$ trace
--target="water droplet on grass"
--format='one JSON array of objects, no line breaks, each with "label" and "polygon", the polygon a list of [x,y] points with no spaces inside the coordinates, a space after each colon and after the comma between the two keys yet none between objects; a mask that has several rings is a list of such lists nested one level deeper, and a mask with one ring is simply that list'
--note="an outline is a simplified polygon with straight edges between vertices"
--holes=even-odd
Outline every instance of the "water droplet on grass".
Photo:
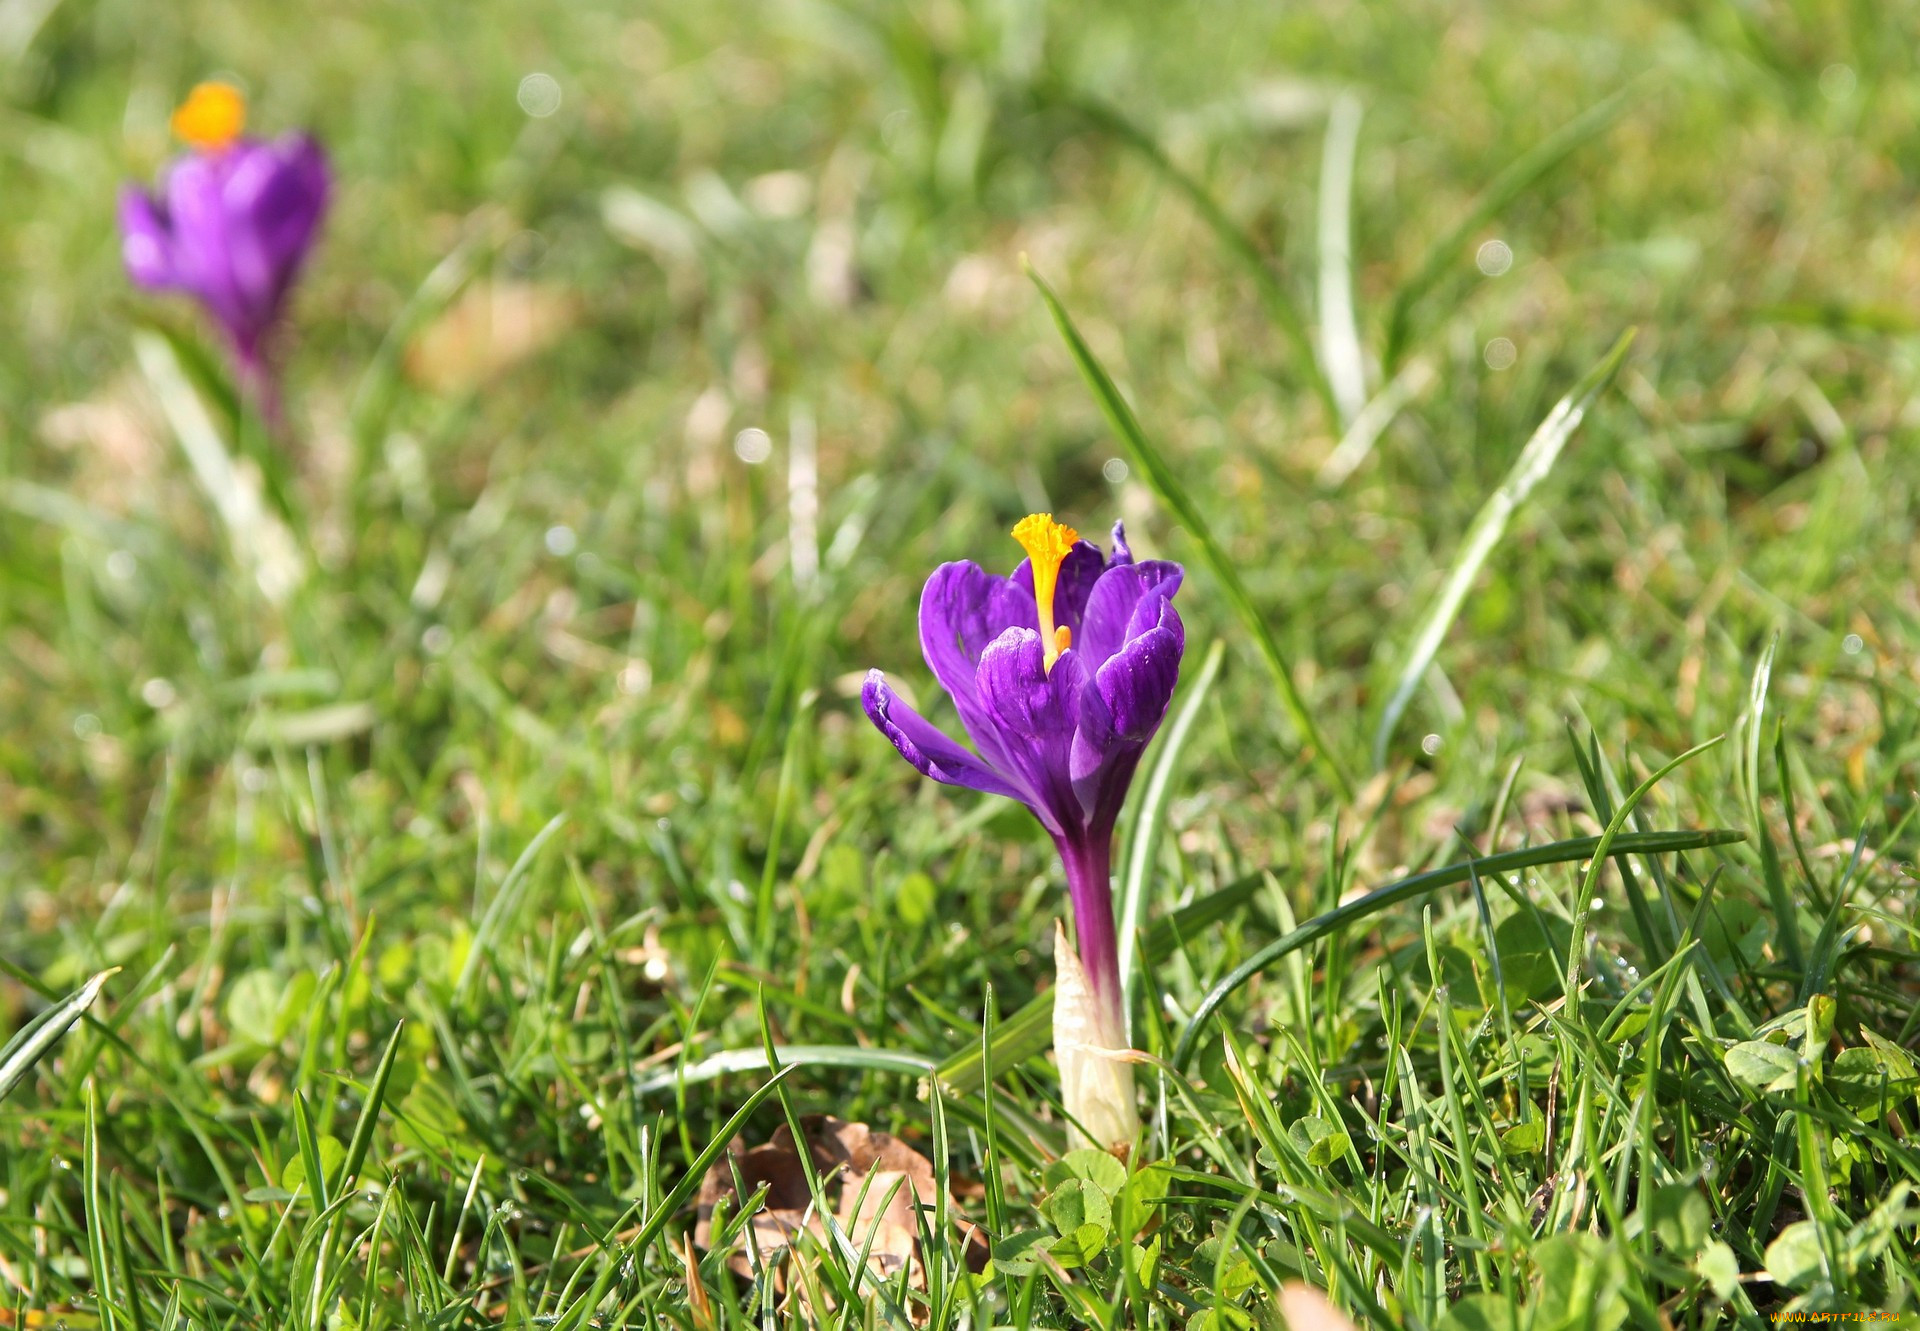
[{"label": "water droplet on grass", "polygon": [[1484,359],[1488,367],[1496,371],[1503,371],[1513,366],[1517,359],[1517,350],[1515,344],[1507,337],[1496,337],[1487,343],[1484,352]]},{"label": "water droplet on grass", "polygon": [[1481,245],[1476,254],[1476,265],[1483,274],[1493,277],[1502,275],[1509,271],[1513,263],[1513,251],[1503,240],[1491,239]]}]

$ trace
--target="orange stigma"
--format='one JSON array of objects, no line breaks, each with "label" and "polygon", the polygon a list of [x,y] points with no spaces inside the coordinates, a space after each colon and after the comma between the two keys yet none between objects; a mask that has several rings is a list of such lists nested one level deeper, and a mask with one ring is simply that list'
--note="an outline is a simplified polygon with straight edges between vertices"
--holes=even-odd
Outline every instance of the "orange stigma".
[{"label": "orange stigma", "polygon": [[1011,534],[1027,553],[1031,566],[1040,633],[1045,646],[1044,667],[1049,672],[1060,655],[1071,647],[1071,630],[1054,624],[1054,599],[1061,564],[1078,539],[1078,531],[1056,522],[1051,514],[1031,514],[1017,523]]},{"label": "orange stigma", "polygon": [[240,135],[245,125],[246,109],[245,97],[237,88],[222,82],[211,81],[198,84],[172,115],[171,128],[177,136],[194,147],[206,152],[218,152],[230,146]]}]

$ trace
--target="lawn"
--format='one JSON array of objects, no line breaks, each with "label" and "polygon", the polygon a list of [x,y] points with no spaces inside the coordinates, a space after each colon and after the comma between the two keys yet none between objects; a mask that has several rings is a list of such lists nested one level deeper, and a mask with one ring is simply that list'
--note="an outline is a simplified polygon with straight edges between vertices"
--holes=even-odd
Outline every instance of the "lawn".
[{"label": "lawn", "polygon": [[[1800,1315],[1916,1319],[1920,617],[1914,511],[1920,476],[1920,7],[1816,0],[1145,5],[989,0],[608,6],[0,0],[0,780],[0,1163],[0,1328],[762,1327],[1573,1328],[1753,1326]],[[1041,826],[1013,801],[923,780],[862,711],[870,667],[942,728],[959,722],[920,654],[920,588],[943,560],[1015,568],[1014,523],[1037,511],[1185,567],[1181,680],[1118,826],[1114,881],[1142,1132],[1126,1159],[1072,1146],[1050,1025],[1063,868]],[[275,336],[277,414],[190,300],[136,289],[123,267],[115,201],[183,151],[168,116],[206,78],[244,88],[253,133],[313,132],[334,173],[325,229]]]}]

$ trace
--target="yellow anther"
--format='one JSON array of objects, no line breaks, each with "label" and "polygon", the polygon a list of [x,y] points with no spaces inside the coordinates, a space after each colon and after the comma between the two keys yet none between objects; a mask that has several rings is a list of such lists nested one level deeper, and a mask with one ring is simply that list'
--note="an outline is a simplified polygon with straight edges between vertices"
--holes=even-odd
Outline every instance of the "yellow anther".
[{"label": "yellow anther", "polygon": [[1026,551],[1030,561],[1040,630],[1045,649],[1044,665],[1049,672],[1061,653],[1070,647],[1071,633],[1066,626],[1056,627],[1054,621],[1054,600],[1060,566],[1078,539],[1077,530],[1054,521],[1052,514],[1032,514],[1021,520],[1012,531],[1013,537]]},{"label": "yellow anther", "polygon": [[221,151],[237,139],[244,128],[247,108],[244,96],[238,89],[226,83],[209,81],[196,85],[172,115],[171,128],[178,137],[202,151]]}]

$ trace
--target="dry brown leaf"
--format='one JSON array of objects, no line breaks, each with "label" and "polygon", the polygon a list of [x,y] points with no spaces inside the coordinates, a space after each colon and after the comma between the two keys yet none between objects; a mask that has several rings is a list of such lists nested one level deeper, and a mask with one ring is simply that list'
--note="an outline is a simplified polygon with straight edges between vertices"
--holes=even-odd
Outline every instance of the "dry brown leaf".
[{"label": "dry brown leaf", "polygon": [[729,1146],[727,1157],[713,1165],[703,1180],[698,1198],[694,1243],[704,1251],[713,1248],[713,1218],[717,1204],[724,1199],[734,1211],[745,1198],[735,1184],[736,1170],[745,1197],[750,1197],[764,1185],[768,1191],[749,1223],[745,1249],[729,1256],[728,1266],[743,1277],[750,1278],[758,1265],[775,1265],[803,1227],[818,1235],[823,1233],[817,1216],[810,1214],[811,1202],[804,1169],[787,1130],[783,1126],[768,1144],[748,1150],[737,1139]]},{"label": "dry brown leaf", "polygon": [[717,1325],[706,1287],[699,1277],[698,1265],[692,1243],[683,1234],[679,1246],[688,1293],[689,1311],[697,1328],[704,1331]]},{"label": "dry brown leaf", "polygon": [[162,477],[167,451],[165,427],[142,383],[124,376],[94,398],[52,407],[40,417],[37,430],[43,442],[75,459],[74,473],[67,488],[84,499],[116,513],[128,513],[158,500],[154,489]]},{"label": "dry brown leaf", "polygon": [[469,391],[552,345],[574,322],[578,304],[572,293],[554,284],[496,280],[474,284],[455,304],[424,330],[409,348],[404,362],[410,379],[433,391],[449,394]]},{"label": "dry brown leaf", "polygon": [[[894,1136],[827,1115],[802,1120],[811,1160],[838,1221],[856,1248],[867,1247],[869,1264],[885,1280],[907,1268],[911,1287],[925,1290],[926,1278],[919,1241],[918,1207],[936,1204],[938,1184],[929,1159]],[[727,1157],[710,1168],[700,1188],[693,1239],[702,1250],[713,1248],[715,1207],[725,1199],[731,1212],[743,1200],[733,1181],[736,1168],[748,1198],[765,1183],[767,1194],[749,1222],[746,1244],[728,1258],[729,1267],[744,1278],[775,1267],[803,1230],[824,1241],[828,1231],[823,1217],[813,1208],[801,1159],[788,1129],[782,1125],[766,1144],[748,1150],[736,1139]],[[985,1264],[986,1239],[950,1199],[948,1210],[961,1230],[969,1264],[977,1269]]]},{"label": "dry brown leaf", "polygon": [[1280,1310],[1290,1331],[1357,1331],[1353,1323],[1333,1307],[1321,1291],[1303,1283],[1289,1282],[1281,1287],[1278,1298]]}]

